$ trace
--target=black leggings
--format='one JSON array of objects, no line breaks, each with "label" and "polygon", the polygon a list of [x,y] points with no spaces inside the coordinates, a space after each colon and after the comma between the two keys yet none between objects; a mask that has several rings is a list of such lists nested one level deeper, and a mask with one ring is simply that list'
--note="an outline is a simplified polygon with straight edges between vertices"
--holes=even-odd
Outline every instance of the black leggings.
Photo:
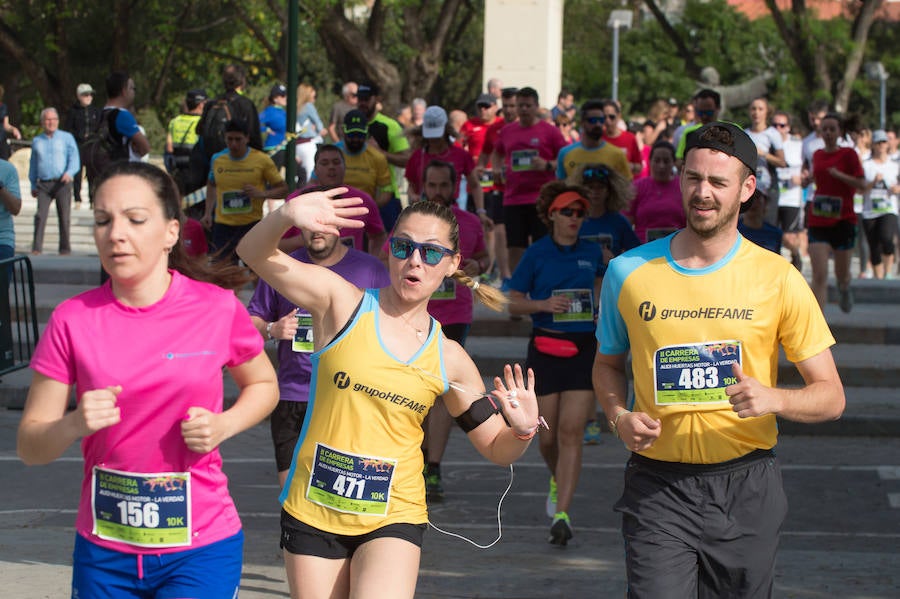
[{"label": "black leggings", "polygon": [[864,231],[870,247],[870,260],[873,266],[881,264],[883,255],[890,255],[894,253],[895,249],[894,238],[898,230],[897,215],[891,214],[886,214],[873,219],[864,219],[863,222]]}]

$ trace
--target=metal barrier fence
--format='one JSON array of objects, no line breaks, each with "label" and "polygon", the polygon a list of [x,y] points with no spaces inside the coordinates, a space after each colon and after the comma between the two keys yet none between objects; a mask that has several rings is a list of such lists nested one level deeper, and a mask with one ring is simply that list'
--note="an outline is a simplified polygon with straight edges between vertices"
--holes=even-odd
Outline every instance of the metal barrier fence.
[{"label": "metal barrier fence", "polygon": [[21,255],[11,258],[0,260],[0,286],[5,287],[8,293],[0,293],[0,375],[28,367],[38,338],[38,319],[35,298],[34,276],[30,258]]}]

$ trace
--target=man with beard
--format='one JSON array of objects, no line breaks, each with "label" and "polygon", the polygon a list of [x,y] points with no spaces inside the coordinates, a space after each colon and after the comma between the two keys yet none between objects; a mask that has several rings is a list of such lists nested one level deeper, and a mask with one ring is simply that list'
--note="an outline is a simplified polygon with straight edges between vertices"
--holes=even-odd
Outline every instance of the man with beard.
[{"label": "man with beard", "polygon": [[584,102],[581,108],[581,128],[582,136],[581,140],[565,147],[560,151],[557,160],[556,175],[558,179],[567,179],[576,169],[579,165],[588,164],[604,164],[618,172],[630,181],[632,177],[631,167],[625,154],[621,149],[604,140],[606,116],[604,112],[604,101],[593,99]]},{"label": "man with beard", "polygon": [[[362,205],[369,210],[365,215],[353,217],[366,223],[363,228],[340,228],[339,233],[341,242],[350,247],[364,251],[377,257],[387,238],[383,223],[379,214],[377,206],[369,194],[346,183],[344,154],[337,146],[330,144],[323,144],[318,146],[315,156],[315,164],[312,176],[314,183],[291,193],[285,200],[289,201],[320,186],[329,189],[337,187],[346,187],[348,191],[335,198],[362,198]],[[279,249],[287,254],[303,246],[304,240],[301,231],[295,227],[291,227],[285,234],[279,244]],[[368,237],[368,244],[364,242]]]},{"label": "man with beard", "polygon": [[[309,395],[311,368],[310,358],[314,345],[312,318],[308,312],[290,302],[261,279],[248,306],[251,319],[263,338],[277,343],[278,365],[278,376],[280,399],[270,418],[270,425],[280,486],[284,485],[305,417]],[[360,288],[380,288],[390,284],[388,272],[378,259],[339,242],[338,235],[302,232],[305,245],[290,255],[300,261],[328,268]]]},{"label": "man with beard", "polygon": [[[640,246],[612,260],[603,280],[597,336],[599,343],[593,370],[594,389],[612,430],[632,453],[627,466],[623,495],[614,508],[622,514],[629,597],[678,598],[694,596],[771,597],[776,549],[787,506],[774,448],[777,438],[776,416],[798,422],[818,422],[840,418],[845,404],[843,388],[830,351],[835,342],[804,278],[788,261],[742,238],[737,232],[738,214],[756,189],[757,148],[748,135],[731,123],[713,122],[688,135],[681,188],[688,226],[672,235]],[[804,379],[805,386],[793,389],[776,388],[779,342]],[[626,358],[631,350],[634,376],[634,409],[626,409]]]},{"label": "man with beard", "polygon": [[365,115],[359,110],[353,109],[345,115],[343,127],[343,141],[336,144],[344,153],[345,165],[345,184],[360,189],[373,198],[380,209],[387,205],[393,198],[391,169],[385,156],[372,145],[367,143],[368,127]]}]

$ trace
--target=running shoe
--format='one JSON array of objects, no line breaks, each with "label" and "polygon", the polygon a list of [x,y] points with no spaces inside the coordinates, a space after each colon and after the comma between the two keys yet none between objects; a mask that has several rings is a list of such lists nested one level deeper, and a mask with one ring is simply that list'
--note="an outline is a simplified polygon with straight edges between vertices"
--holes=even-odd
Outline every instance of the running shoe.
[{"label": "running shoe", "polygon": [[557,485],[554,477],[550,477],[549,490],[547,497],[545,507],[547,516],[552,518],[556,515],[557,493]]},{"label": "running shoe", "polygon": [[567,545],[568,540],[573,538],[570,519],[566,512],[557,512],[554,516],[553,522],[550,528],[550,535],[547,541],[552,545],[563,547]]},{"label": "running shoe", "polygon": [[839,307],[843,312],[848,313],[852,310],[854,303],[854,298],[852,290],[849,285],[846,287],[839,289]]},{"label": "running shoe", "polygon": [[424,474],[425,482],[426,502],[441,502],[443,499],[444,490],[442,486],[442,481],[439,469],[426,465]]},{"label": "running shoe", "polygon": [[600,443],[600,427],[598,421],[594,420],[590,420],[586,423],[583,440],[585,445],[596,445]]}]

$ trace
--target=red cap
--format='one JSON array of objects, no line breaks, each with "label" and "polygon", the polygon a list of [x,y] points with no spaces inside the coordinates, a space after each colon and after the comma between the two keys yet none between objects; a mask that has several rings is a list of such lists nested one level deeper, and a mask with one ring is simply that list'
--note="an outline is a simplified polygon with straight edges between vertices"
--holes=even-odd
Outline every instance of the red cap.
[{"label": "red cap", "polygon": [[576,191],[567,191],[558,195],[551,204],[548,210],[548,214],[554,211],[567,207],[576,202],[580,202],[586,212],[589,208],[589,201]]}]

